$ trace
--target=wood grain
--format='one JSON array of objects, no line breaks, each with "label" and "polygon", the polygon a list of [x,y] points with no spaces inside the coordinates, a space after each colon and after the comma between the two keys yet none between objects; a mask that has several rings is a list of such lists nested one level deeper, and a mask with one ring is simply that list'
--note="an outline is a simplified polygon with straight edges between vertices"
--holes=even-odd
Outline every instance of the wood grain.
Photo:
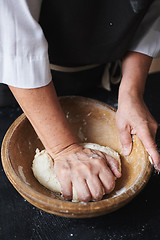
[{"label": "wood grain", "polygon": [[43,149],[43,146],[25,115],[23,114],[12,124],[6,134],[2,144],[2,163],[7,177],[20,194],[28,201],[35,206],[45,211],[56,215],[75,218],[84,218],[93,217],[109,213],[118,209],[126,204],[143,189],[150,176],[152,169],[152,167],[148,159],[148,155],[141,142],[138,137],[134,136],[133,149],[131,155],[127,158],[123,156],[118,132],[115,121],[115,111],[110,107],[105,104],[95,100],[81,97],[63,97],[59,99],[65,114],[75,133],[79,138],[80,142],[94,142],[112,148],[121,155],[122,165],[122,177],[117,180],[115,189],[111,194],[104,197],[101,201],[85,203],[75,203],[63,200],[60,196],[48,190],[38,183],[38,182],[33,175],[31,168],[32,163],[36,148]]}]

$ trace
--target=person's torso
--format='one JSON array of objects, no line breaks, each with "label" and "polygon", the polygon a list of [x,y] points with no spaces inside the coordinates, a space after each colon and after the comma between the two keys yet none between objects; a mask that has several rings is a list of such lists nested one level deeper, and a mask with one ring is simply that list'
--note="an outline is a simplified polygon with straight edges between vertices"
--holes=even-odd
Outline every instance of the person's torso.
[{"label": "person's torso", "polygon": [[47,0],[43,0],[41,13],[40,22],[49,45],[49,54],[51,63],[63,66],[79,66],[91,64],[100,64],[113,61],[122,57],[126,50],[139,24],[152,1],[150,0],[125,0],[121,1],[113,0],[112,1],[106,0],[98,0],[94,1],[90,0]]}]

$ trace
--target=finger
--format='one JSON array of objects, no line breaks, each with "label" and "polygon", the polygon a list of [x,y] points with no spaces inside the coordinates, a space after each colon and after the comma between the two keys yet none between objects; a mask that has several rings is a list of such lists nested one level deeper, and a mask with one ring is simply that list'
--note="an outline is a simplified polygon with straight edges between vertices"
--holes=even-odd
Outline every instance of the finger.
[{"label": "finger", "polygon": [[121,176],[121,171],[120,166],[118,160],[117,160],[110,156],[106,154],[105,153],[106,161],[109,167],[115,176],[115,177],[120,178]]},{"label": "finger", "polygon": [[68,200],[72,200],[72,184],[70,180],[66,180],[66,178],[64,182],[61,178],[59,181],[61,188],[62,195],[64,199]]},{"label": "finger", "polygon": [[154,138],[151,134],[149,129],[148,126],[144,126],[141,128],[137,129],[137,136],[139,137],[147,151],[151,157],[155,168],[158,171],[160,171],[160,156],[157,150],[157,148]]},{"label": "finger", "polygon": [[122,147],[124,155],[129,155],[132,149],[132,139],[129,127],[127,128],[128,127],[119,129],[120,136],[120,140]]},{"label": "finger", "polygon": [[74,188],[77,195],[77,199],[80,201],[86,202],[90,201],[92,196],[91,195],[90,191],[85,180],[86,179],[77,180],[79,179],[74,179],[72,183]]},{"label": "finger", "polygon": [[110,169],[108,168],[104,169],[102,169],[104,170],[99,173],[99,177],[104,187],[106,195],[107,194],[108,194],[113,191],[113,190],[115,187],[115,178]]},{"label": "finger", "polygon": [[103,188],[102,184],[98,176],[94,175],[96,176],[89,177],[91,178],[86,179],[87,184],[89,188],[92,198],[93,201],[97,201],[102,199],[104,191]]},{"label": "finger", "polygon": [[70,173],[67,173],[66,169],[62,168],[60,168],[58,169],[56,165],[55,163],[55,165],[56,175],[61,187],[62,196],[67,200],[71,200],[72,198],[72,185],[71,180],[69,174]]}]

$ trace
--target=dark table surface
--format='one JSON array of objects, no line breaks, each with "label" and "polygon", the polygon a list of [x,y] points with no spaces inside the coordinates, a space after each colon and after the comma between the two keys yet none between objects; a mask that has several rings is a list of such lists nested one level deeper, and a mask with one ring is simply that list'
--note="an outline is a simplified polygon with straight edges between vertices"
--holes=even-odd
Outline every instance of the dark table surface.
[{"label": "dark table surface", "polygon": [[[55,216],[45,212],[33,206],[20,196],[8,180],[3,170],[2,165],[0,165],[0,240],[11,240],[15,239],[22,240],[65,240],[69,239],[98,240],[136,240],[142,239],[147,240],[153,240],[160,239],[160,177],[157,173],[153,172],[151,177],[148,183],[141,193],[128,204],[117,211],[110,214],[94,218],[86,219],[72,219]],[[151,112],[160,125],[160,112],[159,108],[160,104],[160,73],[157,73],[150,76],[147,81],[145,96],[145,100]],[[0,107],[0,141],[1,143],[6,131],[10,125],[21,113],[20,106],[13,106]],[[117,108],[117,95],[118,89],[116,86],[112,86],[112,92],[107,92],[104,90],[99,88],[87,94],[87,96],[95,98],[105,102]],[[157,140],[158,148],[160,148],[160,132],[158,129]]]}]

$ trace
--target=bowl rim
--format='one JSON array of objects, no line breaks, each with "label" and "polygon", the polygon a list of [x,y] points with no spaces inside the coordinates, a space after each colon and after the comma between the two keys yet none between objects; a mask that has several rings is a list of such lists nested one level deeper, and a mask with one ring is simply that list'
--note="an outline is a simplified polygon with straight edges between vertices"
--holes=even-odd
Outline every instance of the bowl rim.
[{"label": "bowl rim", "polygon": [[[124,192],[123,191],[120,195],[116,195],[108,199],[102,199],[102,201],[85,203],[81,202],[80,203],[74,202],[66,201],[59,199],[51,198],[33,189],[19,178],[19,176],[15,173],[14,168],[10,160],[9,150],[10,148],[10,141],[15,131],[20,124],[24,121],[28,120],[23,112],[12,124],[7,131],[5,135],[2,143],[1,154],[2,164],[5,172],[8,178],[17,191],[29,202],[35,206],[45,211],[56,215],[68,217],[84,218],[98,216],[106,214],[114,211],[118,209],[126,204],[142,190],[148,181],[152,171],[152,166],[149,160],[149,156],[146,150],[144,148],[145,157],[148,161],[146,159],[146,167],[143,171],[141,175],[141,179],[138,178],[137,181]],[[100,101],[88,98],[80,97],[71,96],[72,98],[74,97],[78,100],[81,99],[96,103],[99,103],[104,106],[107,110],[111,110],[114,114],[115,109]],[[66,96],[59,99],[65,98],[69,98]]]}]

